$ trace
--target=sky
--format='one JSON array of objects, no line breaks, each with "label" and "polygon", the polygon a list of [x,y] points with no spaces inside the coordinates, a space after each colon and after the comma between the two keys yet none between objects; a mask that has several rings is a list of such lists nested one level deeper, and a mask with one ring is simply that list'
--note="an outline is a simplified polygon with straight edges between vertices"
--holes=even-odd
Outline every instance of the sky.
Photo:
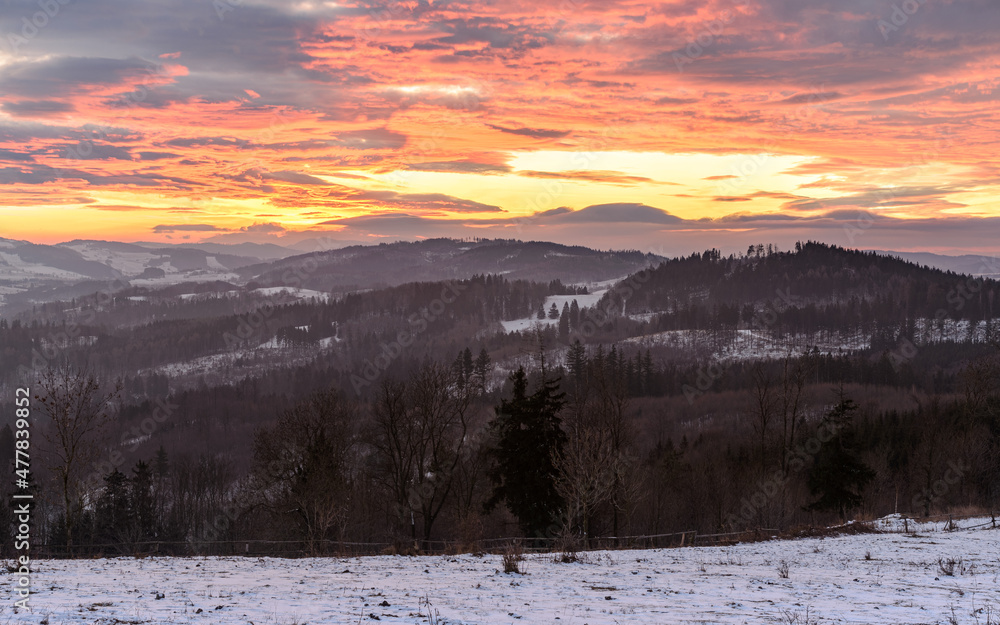
[{"label": "sky", "polygon": [[665,253],[772,243],[787,249],[798,240],[819,240],[848,247],[996,254],[1000,249],[1000,159],[995,148],[1000,110],[1000,4],[993,0],[726,0],[649,2],[634,0],[453,0],[310,2],[257,0],[0,0],[0,237],[55,243],[74,239],[289,244],[320,237],[353,244],[445,236],[532,239]]}]

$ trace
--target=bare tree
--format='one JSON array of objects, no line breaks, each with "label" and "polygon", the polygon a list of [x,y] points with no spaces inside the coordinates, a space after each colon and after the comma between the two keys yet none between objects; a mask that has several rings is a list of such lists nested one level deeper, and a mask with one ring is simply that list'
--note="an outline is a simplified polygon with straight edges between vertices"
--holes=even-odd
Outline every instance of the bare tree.
[{"label": "bare tree", "polygon": [[1000,358],[995,353],[970,362],[962,373],[963,388],[965,395],[967,408],[971,414],[978,414],[989,405],[990,399],[1000,392]]},{"label": "bare tree", "polygon": [[[793,364],[790,354],[783,360],[783,370],[781,394],[779,403],[782,431],[780,458],[781,473],[785,478],[784,484],[788,483],[787,479],[794,456],[793,452],[799,424],[805,404],[804,389],[811,367],[800,359]],[[784,523],[787,511],[787,493],[783,485],[780,492],[780,522]]]},{"label": "bare tree", "polygon": [[564,522],[566,532],[581,534],[586,548],[590,535],[590,525],[594,512],[598,507],[611,499],[615,488],[619,472],[618,463],[620,459],[607,432],[588,427],[572,431],[565,446],[554,458],[554,465],[559,473],[555,485],[557,491],[566,504]]},{"label": "bare tree", "polygon": [[760,467],[761,477],[767,471],[767,447],[768,431],[775,414],[778,402],[770,375],[765,371],[762,363],[756,363],[752,369],[751,408],[753,419],[752,425],[759,439]]},{"label": "bare tree", "polygon": [[430,538],[433,525],[440,515],[456,484],[469,440],[471,392],[469,387],[459,388],[448,368],[435,364],[423,366],[409,385],[388,381],[383,384],[375,403],[373,443],[380,461],[380,474],[386,487],[394,498],[398,512],[409,516],[412,539],[416,539],[416,515],[421,519],[424,541]]},{"label": "bare tree", "polygon": [[612,465],[614,482],[610,497],[612,516],[612,531],[617,536],[620,532],[620,517],[623,513],[628,517],[637,500],[638,493],[635,472],[636,466],[630,455],[634,438],[634,427],[626,414],[631,401],[627,380],[624,373],[622,353],[613,347],[603,362],[600,356],[596,357],[589,381],[594,391],[594,398],[589,408],[583,409],[585,414],[583,428],[596,428],[602,438],[606,438],[614,457]]},{"label": "bare tree", "polygon": [[311,553],[317,553],[320,543],[345,518],[349,504],[351,456],[356,440],[353,434],[353,412],[347,401],[336,391],[325,391],[317,394],[282,415],[274,427],[259,430],[254,437],[254,476],[263,506],[279,516],[289,516],[296,519]]},{"label": "bare tree", "polygon": [[73,531],[87,494],[80,491],[81,475],[98,460],[102,447],[101,437],[122,390],[122,384],[119,380],[109,389],[103,389],[97,378],[88,371],[50,368],[43,373],[39,381],[40,391],[35,397],[47,419],[44,437],[47,443],[47,451],[53,461],[51,466],[59,485],[66,532],[67,551],[73,555]]}]

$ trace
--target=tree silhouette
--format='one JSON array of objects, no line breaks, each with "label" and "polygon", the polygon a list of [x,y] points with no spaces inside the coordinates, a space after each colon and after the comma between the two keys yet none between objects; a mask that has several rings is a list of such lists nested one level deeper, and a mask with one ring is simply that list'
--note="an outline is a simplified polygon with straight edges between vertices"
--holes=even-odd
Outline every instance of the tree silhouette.
[{"label": "tree silhouette", "polygon": [[493,452],[495,464],[492,474],[495,489],[487,504],[488,511],[503,501],[519,522],[523,533],[528,536],[546,536],[556,522],[563,507],[563,501],[556,487],[557,471],[553,459],[563,451],[566,440],[558,414],[564,404],[564,393],[558,392],[557,381],[543,379],[538,389],[530,397],[527,393],[527,376],[522,366],[512,374],[513,394],[510,400],[503,399],[491,424],[496,443]]},{"label": "tree silhouette", "polygon": [[863,500],[862,493],[863,489],[875,476],[874,472],[861,460],[854,449],[854,432],[852,426],[853,414],[858,408],[852,400],[841,395],[839,403],[824,418],[821,427],[833,432],[833,438],[824,445],[816,455],[808,476],[807,484],[813,496],[819,496],[818,500],[808,506],[808,510],[836,511],[843,521],[849,511],[860,506]]}]

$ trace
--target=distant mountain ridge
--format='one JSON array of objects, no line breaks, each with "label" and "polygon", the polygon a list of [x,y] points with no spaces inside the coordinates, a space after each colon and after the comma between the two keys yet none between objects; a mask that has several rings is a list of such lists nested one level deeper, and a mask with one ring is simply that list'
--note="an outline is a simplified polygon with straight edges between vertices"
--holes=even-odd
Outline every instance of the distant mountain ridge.
[{"label": "distant mountain ridge", "polygon": [[[112,290],[132,286],[157,288],[194,283],[252,284],[257,287],[296,287],[329,293],[340,293],[398,285],[411,282],[458,279],[487,274],[541,282],[559,280],[566,284],[607,282],[659,264],[667,258],[634,250],[605,251],[540,241],[436,239],[368,245],[360,245],[303,253],[300,245],[286,247],[268,243],[164,243],[75,240],[50,246],[0,237],[0,313],[16,312],[43,302],[73,297],[113,284]],[[930,253],[877,252],[884,255],[956,273],[992,276],[1000,275],[1000,260],[976,255],[948,256]],[[681,283],[693,276],[680,275]]]},{"label": "distant mountain ridge", "polygon": [[267,244],[226,245],[217,243],[165,245],[84,240],[75,240],[52,246],[0,238],[0,311],[18,312],[38,303],[81,295],[80,288],[96,290],[95,283],[115,282],[114,290],[134,286],[160,288],[178,284],[214,282],[240,284],[254,283],[260,287],[297,287],[332,293],[399,285],[410,282],[461,279],[480,274],[501,274],[509,278],[546,282],[558,279],[566,283],[615,280],[665,259],[636,251],[601,251],[583,247],[531,241],[438,239],[367,246],[359,245],[302,254],[293,249]]},{"label": "distant mountain ridge", "polygon": [[952,256],[923,252],[900,252],[875,250],[875,253],[893,256],[922,265],[962,274],[987,276],[994,277],[1000,276],[1000,257],[984,255],[968,255]]},{"label": "distant mountain ridge", "polygon": [[478,274],[502,274],[508,279],[522,279],[546,282],[557,279],[565,283],[599,282],[619,278],[665,260],[665,258],[637,251],[601,251],[583,247],[536,241],[432,239],[418,242],[403,242],[373,246],[355,246],[291,257],[268,264],[242,268],[239,272],[242,278],[256,282],[263,286],[288,286],[291,271],[297,286],[326,292],[397,285],[412,282],[466,278]]}]

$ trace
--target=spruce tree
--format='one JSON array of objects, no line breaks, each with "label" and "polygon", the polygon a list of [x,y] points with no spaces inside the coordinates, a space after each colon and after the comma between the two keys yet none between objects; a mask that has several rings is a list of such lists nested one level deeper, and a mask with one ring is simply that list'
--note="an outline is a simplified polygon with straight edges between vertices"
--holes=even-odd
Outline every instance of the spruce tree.
[{"label": "spruce tree", "polygon": [[567,366],[571,377],[575,385],[582,385],[586,378],[588,362],[585,348],[578,338],[571,345],[567,359]]},{"label": "spruce tree", "polygon": [[862,490],[875,476],[874,472],[861,460],[853,448],[854,436],[852,425],[852,416],[857,407],[853,401],[841,395],[839,403],[824,418],[820,428],[833,432],[833,436],[817,453],[808,474],[807,484],[812,495],[819,498],[806,509],[821,511],[837,511],[841,520],[845,519],[848,512],[860,506],[863,500]]},{"label": "spruce tree", "polygon": [[480,393],[485,393],[487,379],[492,367],[491,359],[489,353],[484,346],[480,352],[473,365],[474,379]]},{"label": "spruce tree", "polygon": [[496,442],[492,452],[495,462],[491,475],[494,486],[493,493],[487,504],[487,511],[503,502],[517,519],[525,536],[548,536],[550,527],[555,524],[564,504],[555,487],[557,471],[554,465],[554,455],[561,452],[566,441],[558,414],[565,403],[563,393],[559,392],[557,380],[543,380],[538,388],[530,397],[527,393],[527,375],[522,367],[512,374],[513,392],[511,399],[504,399],[496,409],[496,416],[490,424]]},{"label": "spruce tree", "polygon": [[571,304],[570,309],[570,323],[571,331],[579,330],[581,317],[580,307],[576,299],[574,299]]},{"label": "spruce tree", "polygon": [[129,481],[129,507],[132,524],[136,531],[135,535],[141,540],[149,540],[155,538],[157,526],[156,510],[153,489],[153,474],[148,464],[140,460],[132,470],[133,476]]},{"label": "spruce tree", "polygon": [[129,486],[127,476],[116,468],[111,473],[104,477],[104,487],[96,503],[96,537],[98,544],[116,544],[122,542],[122,538],[130,534],[132,520],[129,507]]},{"label": "spruce tree", "polygon": [[563,311],[559,318],[559,323],[558,328],[560,340],[565,343],[568,343],[570,334],[570,328],[569,309],[568,304],[564,304]]}]

